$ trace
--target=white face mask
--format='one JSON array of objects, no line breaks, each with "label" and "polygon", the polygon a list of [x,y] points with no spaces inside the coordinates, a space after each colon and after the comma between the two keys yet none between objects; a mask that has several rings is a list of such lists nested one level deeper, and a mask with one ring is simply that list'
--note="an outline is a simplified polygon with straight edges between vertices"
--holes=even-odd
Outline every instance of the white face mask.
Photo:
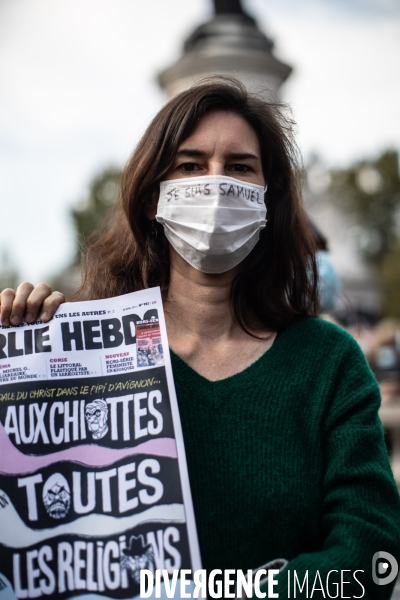
[{"label": "white face mask", "polygon": [[161,182],[156,220],[163,224],[166,237],[174,249],[192,266],[203,273],[222,273],[238,265],[251,251],[258,241],[260,230],[266,226],[266,207],[264,201],[264,194],[267,188],[225,176],[199,176]]}]

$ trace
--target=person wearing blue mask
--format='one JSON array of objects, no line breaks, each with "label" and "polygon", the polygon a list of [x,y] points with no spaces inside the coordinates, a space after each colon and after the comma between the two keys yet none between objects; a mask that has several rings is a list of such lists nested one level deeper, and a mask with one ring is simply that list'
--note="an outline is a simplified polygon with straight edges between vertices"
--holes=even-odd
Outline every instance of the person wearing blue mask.
[{"label": "person wearing blue mask", "polygon": [[319,283],[318,290],[320,302],[320,313],[327,313],[332,311],[335,305],[340,289],[340,282],[339,277],[327,250],[317,250],[317,265],[319,277]]},{"label": "person wearing blue mask", "polygon": [[326,237],[322,233],[312,220],[309,220],[309,224],[314,234],[317,246],[316,259],[317,259],[318,281],[319,313],[322,314],[331,312],[334,309],[341,287],[340,279],[331,258]]},{"label": "person wearing blue mask", "polygon": [[[356,341],[343,330],[318,318],[318,279],[315,240],[306,219],[301,200],[301,165],[293,138],[292,123],[282,106],[249,93],[236,79],[218,77],[203,81],[170,100],[153,120],[123,172],[119,198],[110,229],[88,247],[83,259],[83,282],[73,300],[105,298],[153,286],[161,286],[202,559],[205,569],[253,569],[282,558],[276,593],[287,599],[294,571],[299,581],[316,581],[313,598],[335,597],[335,590],[342,589],[342,596],[389,600],[393,586],[376,584],[371,569],[373,556],[380,550],[400,559],[400,500],[388,460],[378,410],[380,403],[379,388]],[[6,289],[0,296],[2,325],[50,318],[64,297],[47,286],[24,283],[15,291]],[[297,589],[297,597],[310,597],[306,591]]]}]

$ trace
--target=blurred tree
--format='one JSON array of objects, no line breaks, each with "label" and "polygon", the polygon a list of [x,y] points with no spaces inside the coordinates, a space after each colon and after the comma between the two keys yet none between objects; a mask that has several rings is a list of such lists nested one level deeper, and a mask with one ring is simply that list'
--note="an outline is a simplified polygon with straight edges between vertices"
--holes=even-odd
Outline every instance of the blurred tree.
[{"label": "blurred tree", "polygon": [[0,249],[0,291],[6,288],[16,289],[20,282],[20,279],[17,268],[15,266],[6,248]]},{"label": "blurred tree", "polygon": [[110,213],[110,209],[114,204],[117,197],[119,180],[121,175],[121,169],[111,166],[102,171],[93,178],[89,186],[88,195],[71,211],[76,237],[77,244],[75,260],[79,264],[80,256],[80,249],[90,235],[95,232],[100,225],[107,217]]},{"label": "blurred tree", "polygon": [[71,211],[76,243],[74,257],[70,265],[56,276],[50,279],[50,283],[53,289],[57,289],[68,296],[71,293],[79,286],[80,276],[80,257],[81,249],[85,242],[111,214],[111,209],[114,204],[118,194],[118,185],[122,170],[115,166],[109,166],[94,176],[88,187],[87,195],[80,200],[76,206]]},{"label": "blurred tree", "polygon": [[400,317],[400,188],[399,155],[396,150],[386,150],[374,160],[363,160],[355,163],[344,169],[331,170],[331,189],[335,201],[342,209],[347,211],[355,218],[357,225],[351,228],[351,233],[355,237],[362,253],[376,268],[383,280],[386,288],[386,304],[384,309],[385,315]]},{"label": "blurred tree", "polygon": [[395,249],[387,253],[382,262],[382,273],[386,286],[387,297],[385,309],[386,315],[400,318],[400,244]]}]

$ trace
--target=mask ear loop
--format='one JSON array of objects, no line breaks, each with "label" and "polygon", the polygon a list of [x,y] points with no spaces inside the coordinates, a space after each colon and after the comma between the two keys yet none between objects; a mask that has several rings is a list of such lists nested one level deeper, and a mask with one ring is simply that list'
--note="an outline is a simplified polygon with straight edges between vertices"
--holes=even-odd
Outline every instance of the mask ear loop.
[{"label": "mask ear loop", "polygon": [[[265,194],[268,188],[268,184],[266,184],[264,190],[264,194]],[[268,221],[268,219],[264,219],[266,220],[267,223]]]}]

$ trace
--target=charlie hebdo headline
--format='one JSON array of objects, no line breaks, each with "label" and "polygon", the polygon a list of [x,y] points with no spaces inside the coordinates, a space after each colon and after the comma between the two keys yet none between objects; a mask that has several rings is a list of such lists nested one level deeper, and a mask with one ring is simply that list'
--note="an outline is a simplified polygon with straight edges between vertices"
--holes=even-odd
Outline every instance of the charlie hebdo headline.
[{"label": "charlie hebdo headline", "polygon": [[156,288],[110,299],[61,305],[51,322],[22,323],[19,327],[0,327],[0,590],[8,588],[12,598],[39,598],[45,596],[64,598],[93,598],[93,594],[110,598],[132,598],[140,594],[140,570],[172,572],[183,569],[194,571],[201,568],[181,430],[166,336],[160,291]]}]

